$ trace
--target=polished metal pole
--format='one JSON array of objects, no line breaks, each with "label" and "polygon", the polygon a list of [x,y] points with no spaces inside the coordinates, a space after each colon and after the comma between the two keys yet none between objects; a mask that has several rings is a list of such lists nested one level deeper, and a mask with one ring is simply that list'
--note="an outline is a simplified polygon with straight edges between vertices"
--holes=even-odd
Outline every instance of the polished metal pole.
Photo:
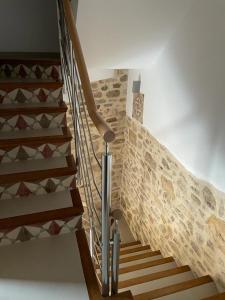
[{"label": "polished metal pole", "polygon": [[89,241],[90,253],[93,260],[94,257],[94,229],[93,218],[93,214],[92,217],[90,221],[90,225],[89,236]]},{"label": "polished metal pole", "polygon": [[117,294],[118,292],[118,285],[119,267],[119,263],[120,245],[120,236],[119,225],[119,221],[117,220],[115,220],[115,225],[113,232],[113,237],[112,254],[112,258],[111,265],[112,275],[111,294]]},{"label": "polished metal pole", "polygon": [[108,151],[108,146],[106,143],[106,150],[102,157],[102,212],[101,216],[102,222],[102,226],[101,230],[102,236],[102,296],[109,296],[109,286],[110,282],[109,278],[110,278],[109,274],[110,258],[110,223],[109,219],[111,202],[111,181],[112,159],[112,155]]}]

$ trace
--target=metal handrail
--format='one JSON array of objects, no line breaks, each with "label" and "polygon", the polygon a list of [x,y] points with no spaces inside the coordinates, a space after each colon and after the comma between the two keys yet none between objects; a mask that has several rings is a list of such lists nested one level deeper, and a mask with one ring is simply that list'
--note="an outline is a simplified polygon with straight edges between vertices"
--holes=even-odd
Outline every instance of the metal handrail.
[{"label": "metal handrail", "polygon": [[[113,141],[115,137],[113,132],[98,113],[95,104],[88,75],[73,16],[71,5],[69,0],[57,0],[57,4],[59,35],[62,73],[64,84],[64,89],[68,96],[72,119],[76,161],[77,171],[77,186],[83,190],[83,202],[84,200],[87,215],[85,220],[88,224],[89,246],[92,259],[94,265],[98,264],[101,271],[101,276],[102,296],[109,296],[111,291],[112,294],[118,293],[119,242],[120,244],[118,220],[115,217],[113,236],[110,236],[111,201],[111,184],[112,162],[112,156],[109,151],[109,142]],[[89,126],[91,121],[103,137],[105,144],[105,151],[102,155],[102,161],[100,162],[95,152],[91,131]],[[93,163],[98,166],[102,181],[97,183],[93,169]],[[97,210],[96,203],[100,201],[101,205],[101,210]],[[99,248],[101,253],[101,261],[99,258]],[[112,289],[110,292],[110,282]],[[112,251],[109,250],[112,246]]]}]

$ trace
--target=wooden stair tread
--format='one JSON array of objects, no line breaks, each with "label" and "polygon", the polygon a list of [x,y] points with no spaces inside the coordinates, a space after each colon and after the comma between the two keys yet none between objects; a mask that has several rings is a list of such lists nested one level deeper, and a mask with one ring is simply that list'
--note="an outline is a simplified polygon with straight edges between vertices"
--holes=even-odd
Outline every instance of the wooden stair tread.
[{"label": "wooden stair tread", "polygon": [[150,246],[148,245],[144,246],[141,246],[134,248],[127,249],[125,248],[126,249],[122,248],[120,250],[120,255],[124,255],[128,254],[135,253],[146,250],[150,250]]},{"label": "wooden stair tread", "polygon": [[6,201],[0,201],[0,220],[3,219],[21,216],[46,211],[59,209],[72,207],[80,204],[80,200],[79,195],[75,189],[71,190],[67,189],[62,191],[43,194],[40,195],[32,194],[28,196],[19,197],[15,197],[11,198]]},{"label": "wooden stair tread", "polygon": [[0,64],[16,64],[14,65],[21,64],[32,64],[37,65],[35,64],[47,65],[51,65],[53,64],[57,65],[61,64],[60,55],[60,53],[56,52],[0,52]]},{"label": "wooden stair tread", "polygon": [[57,143],[68,142],[72,140],[72,136],[68,127],[64,127],[62,128],[52,128],[33,130],[24,130],[16,131],[4,132],[0,132],[0,148],[3,149],[9,149],[14,146],[24,145],[28,146],[35,145],[41,145],[47,143]]},{"label": "wooden stair tread", "polygon": [[121,250],[122,248],[126,248],[132,246],[141,245],[141,242],[139,241],[132,241],[134,242],[122,243],[120,245]]},{"label": "wooden stair tread", "polygon": [[[0,222],[0,230],[13,228],[15,227],[28,225],[46,222],[57,219],[63,219],[69,217],[78,216],[82,215],[83,211],[83,208],[78,189],[74,189],[70,191],[71,197],[72,205],[68,207],[64,207],[53,209],[45,210],[37,212],[10,217],[2,219],[1,217]],[[20,202],[20,199],[16,199],[17,203]],[[6,201],[0,201],[3,202],[8,202]]]},{"label": "wooden stair tread", "polygon": [[163,271],[154,273],[147,275],[139,277],[135,277],[131,279],[123,281],[122,280],[119,284],[119,287],[120,289],[135,285],[141,284],[147,282],[159,279],[165,277],[171,276],[177,274],[190,271],[190,267],[188,266],[182,266],[180,267],[179,267]]},{"label": "wooden stair tread", "polygon": [[[65,157],[60,157],[48,159],[38,160],[33,160],[14,162],[14,164],[8,163],[1,164],[1,169],[3,169],[0,176],[0,184],[5,184],[17,182],[26,181],[38,180],[46,178],[66,176],[73,175],[76,173],[76,169],[74,159],[72,155]],[[9,165],[14,165],[14,171],[12,174],[8,170]],[[39,169],[38,163],[42,163],[40,162],[44,163],[44,169]],[[22,167],[26,165],[27,170],[24,172]],[[21,172],[17,170],[21,167]],[[4,165],[4,170],[3,168]]]},{"label": "wooden stair tread", "polygon": [[141,269],[148,268],[162,264],[168,263],[170,262],[174,262],[174,261],[173,257],[169,257],[165,258],[159,259],[153,261],[147,262],[140,264],[135,265],[123,268],[120,268],[119,273],[120,274],[122,274],[136,271]]},{"label": "wooden stair tread", "polygon": [[[120,249],[120,256],[122,256],[130,254],[135,254],[135,253],[139,254],[139,252],[145,251],[149,250],[150,252],[150,246],[141,246],[137,248],[125,249]],[[101,259],[101,255],[99,252],[98,257],[99,255],[99,259]]]},{"label": "wooden stair tread", "polygon": [[223,293],[222,293],[215,295],[214,296],[202,299],[200,300],[225,300],[225,292]]},{"label": "wooden stair tread", "polygon": [[146,253],[140,254],[139,254],[132,256],[123,258],[122,257],[119,261],[120,264],[133,261],[136,260],[138,260],[146,258],[155,256],[160,255],[161,255],[161,253],[158,249],[158,251],[150,251]]},{"label": "wooden stair tread", "polygon": [[173,285],[165,287],[158,289],[142,294],[138,295],[133,298],[136,300],[144,300],[149,299],[147,300],[154,299],[168,295],[173,294],[177,292],[181,291],[205,284],[212,282],[212,280],[210,276],[204,276],[198,278],[180,283]]},{"label": "wooden stair tread", "polygon": [[29,89],[37,89],[41,88],[50,89],[57,89],[62,87],[63,85],[63,83],[58,81],[48,80],[47,79],[43,80],[39,80],[35,79],[29,80],[28,79],[24,80],[17,80],[19,79],[12,80],[6,79],[8,80],[2,80],[1,78],[0,83],[0,89],[3,90],[7,91],[18,88]]},{"label": "wooden stair tread", "polygon": [[102,300],[111,300],[109,299],[114,300],[114,299],[117,300],[130,300],[134,299],[132,293],[129,291],[124,291],[126,292],[119,293],[115,295],[113,295],[109,297],[105,297],[103,298],[102,296]]},{"label": "wooden stair tread", "polygon": [[0,116],[16,115],[21,114],[25,115],[26,114],[31,114],[58,113],[62,113],[67,111],[67,107],[65,103],[64,102],[58,103],[51,103],[45,102],[47,103],[39,103],[19,104],[12,104],[8,105],[4,104],[0,106]]}]

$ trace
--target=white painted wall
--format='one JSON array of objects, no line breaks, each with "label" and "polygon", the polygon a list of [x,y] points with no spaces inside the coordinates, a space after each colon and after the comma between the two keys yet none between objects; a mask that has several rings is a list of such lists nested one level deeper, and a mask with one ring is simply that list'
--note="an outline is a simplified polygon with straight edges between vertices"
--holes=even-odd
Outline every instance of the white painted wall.
[{"label": "white painted wall", "polygon": [[163,144],[194,174],[212,183],[221,190],[225,191],[225,116],[225,37],[224,33],[225,25],[225,0],[219,0],[124,0],[120,1],[90,0],[82,0],[78,12],[78,26],[82,42],[89,67],[113,68],[117,67],[135,69],[130,71],[130,82],[127,109],[128,114],[131,115],[132,103],[132,79],[137,80],[140,73],[142,80],[141,90],[145,93],[144,126]]},{"label": "white painted wall", "polygon": [[110,79],[108,78],[113,78],[114,76],[114,69],[102,69],[94,68],[90,68],[88,69],[89,77],[91,82],[101,80]]},{"label": "white painted wall", "polygon": [[59,51],[58,40],[58,34],[56,8],[56,0],[0,0],[0,52],[55,52]]}]

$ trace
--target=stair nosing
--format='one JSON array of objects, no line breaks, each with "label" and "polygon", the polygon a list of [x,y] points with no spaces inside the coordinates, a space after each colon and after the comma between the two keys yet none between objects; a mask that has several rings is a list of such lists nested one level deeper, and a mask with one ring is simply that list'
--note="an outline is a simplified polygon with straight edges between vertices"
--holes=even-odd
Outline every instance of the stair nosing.
[{"label": "stair nosing", "polygon": [[[137,253],[137,254],[142,251],[148,250],[151,251],[151,249],[149,245],[145,245],[147,246],[141,246],[136,248],[126,249],[128,250],[124,249],[125,250],[121,249],[120,250],[120,256],[131,254],[133,253],[133,254]],[[101,259],[101,253],[99,253],[99,259]]]},{"label": "stair nosing", "polygon": [[121,249],[128,247],[137,245],[141,245],[141,242],[139,241],[132,241],[134,242],[122,243],[120,246]]},{"label": "stair nosing", "polygon": [[20,81],[12,81],[8,80],[10,81],[0,81],[0,90],[9,91],[18,88],[27,89],[31,88],[32,89],[46,88],[47,89],[57,89],[62,87],[63,86],[63,82],[61,81],[43,81],[45,80],[37,81]]},{"label": "stair nosing", "polygon": [[[49,65],[61,65],[60,53],[56,52],[5,52],[1,52],[0,55],[0,65],[9,64],[9,65],[13,65],[24,64],[24,65],[29,64],[34,65],[32,64]],[[50,57],[54,55],[56,57]]]},{"label": "stair nosing", "polygon": [[137,264],[133,266],[124,267],[120,268],[119,273],[121,275],[127,273],[134,272],[138,270],[150,268],[155,266],[164,264],[172,262],[174,262],[174,258],[172,257],[165,257],[167,258],[163,258],[152,261],[139,264]]},{"label": "stair nosing", "polygon": [[200,299],[203,300],[224,300],[225,298],[225,291],[224,293],[220,293],[216,294],[213,296],[205,298]]},{"label": "stair nosing", "polygon": [[153,256],[161,255],[161,253],[158,249],[157,251],[150,251],[146,253],[141,254],[127,257],[123,258],[120,259],[119,262],[121,264],[133,261],[142,259],[150,257],[155,257]]},{"label": "stair nosing", "polygon": [[23,107],[12,107],[14,106],[10,107],[4,108],[4,105],[1,105],[0,108],[0,117],[3,116],[25,115],[28,114],[45,114],[50,113],[48,114],[55,113],[61,113],[66,112],[68,108],[67,107],[65,103],[66,102],[61,102],[60,105],[56,106],[48,106],[50,107],[45,106],[41,107],[41,102],[39,106],[34,107],[27,105]]},{"label": "stair nosing", "polygon": [[65,157],[67,162],[67,167],[50,169],[48,170],[40,170],[24,172],[9,174],[11,173],[7,174],[0,175],[0,184],[8,184],[12,183],[28,181],[28,182],[34,180],[41,180],[46,178],[59,177],[73,175],[77,174],[76,173],[76,168],[74,159],[73,155],[69,155]]}]

